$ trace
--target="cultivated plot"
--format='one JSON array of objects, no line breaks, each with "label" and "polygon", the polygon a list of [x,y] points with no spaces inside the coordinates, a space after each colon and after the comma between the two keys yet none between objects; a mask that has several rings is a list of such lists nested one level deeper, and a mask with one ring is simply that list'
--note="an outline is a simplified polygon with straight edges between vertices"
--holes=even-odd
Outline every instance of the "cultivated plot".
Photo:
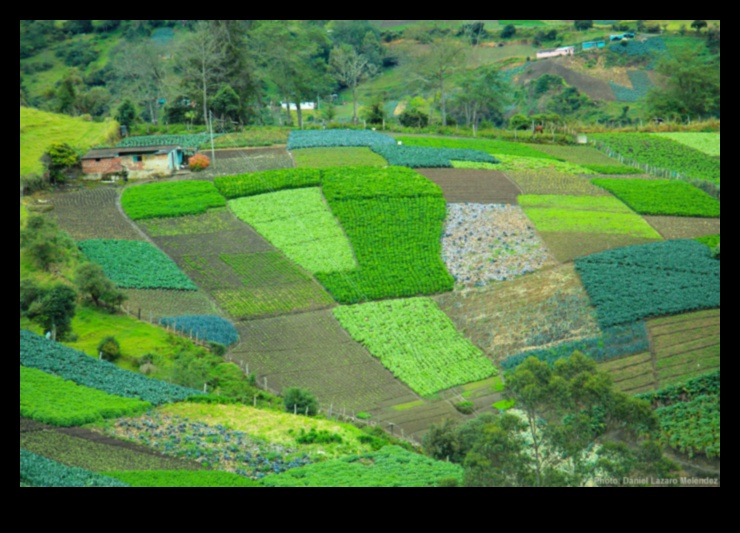
[{"label": "cultivated plot", "polygon": [[558,195],[581,196],[610,196],[607,191],[590,183],[587,179],[573,174],[546,169],[536,171],[530,170],[510,171],[506,172],[506,176],[516,183],[524,195]]},{"label": "cultivated plot", "polygon": [[529,349],[545,347],[556,343],[598,336],[599,332],[595,313],[572,265],[564,265],[551,269],[545,270],[511,281],[495,284],[485,288],[449,293],[435,298],[440,307],[452,320],[460,331],[495,362]]},{"label": "cultivated plot", "polygon": [[638,354],[603,363],[599,365],[599,369],[609,373],[613,380],[615,390],[630,394],[636,394],[654,390],[657,386],[654,365],[653,355],[649,351]]},{"label": "cultivated plot", "polygon": [[242,342],[231,351],[230,357],[243,366],[248,364],[250,372],[257,374],[260,380],[267,378],[268,388],[279,392],[288,387],[304,387],[316,394],[324,409],[328,409],[333,403],[335,409],[359,410],[369,411],[383,402],[400,403],[413,401],[419,398],[408,388],[402,384],[376,359],[363,347],[351,338],[328,310],[247,322],[237,324]]},{"label": "cultivated plot", "polygon": [[351,148],[316,148],[296,150],[292,153],[297,168],[328,168],[352,166],[369,166],[382,167],[387,165],[388,163],[383,157],[375,153],[370,149],[365,147]]},{"label": "cultivated plot", "polygon": [[554,266],[556,262],[536,233],[534,226],[519,207],[506,205],[448,204],[448,211],[442,243],[442,256],[448,270],[454,277],[458,288],[482,287],[496,281],[507,281],[536,271],[547,266]]},{"label": "cultivated plot", "polygon": [[54,208],[50,214],[57,222],[60,228],[65,231],[76,240],[102,239],[139,240],[145,239],[121,212],[117,206],[119,190],[112,187],[99,186],[95,188],[81,191],[54,195],[51,200]]},{"label": "cultivated plot", "polygon": [[720,218],[683,217],[673,216],[644,216],[645,220],[654,228],[666,239],[691,239],[708,235],[721,234],[721,225]]},{"label": "cultivated plot", "polygon": [[[217,177],[272,170],[294,168],[293,160],[285,148],[254,148],[252,149],[241,149],[217,150],[215,159],[209,168],[192,176],[200,179],[211,179]],[[208,150],[200,152],[211,159],[211,152]]]},{"label": "cultivated plot", "polygon": [[516,205],[518,196],[522,191],[502,173],[494,171],[469,169],[419,169],[418,172],[436,184],[441,188],[448,203],[506,204]]},{"label": "cultivated plot", "polygon": [[475,162],[454,160],[451,165],[455,168],[497,170],[502,172],[545,169],[575,175],[597,174],[583,166],[582,166],[556,160],[537,157],[527,157],[511,155],[497,155],[499,163],[495,164],[484,162]]}]

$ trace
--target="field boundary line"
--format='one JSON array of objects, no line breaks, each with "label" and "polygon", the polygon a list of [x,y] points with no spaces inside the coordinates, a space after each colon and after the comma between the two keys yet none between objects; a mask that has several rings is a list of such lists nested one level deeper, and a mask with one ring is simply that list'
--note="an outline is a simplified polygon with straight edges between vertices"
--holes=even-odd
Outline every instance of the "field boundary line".
[{"label": "field boundary line", "polygon": [[651,356],[651,361],[654,381],[653,385],[655,390],[660,390],[660,382],[657,365],[657,352],[655,346],[654,339],[649,327],[646,327],[646,329]]}]

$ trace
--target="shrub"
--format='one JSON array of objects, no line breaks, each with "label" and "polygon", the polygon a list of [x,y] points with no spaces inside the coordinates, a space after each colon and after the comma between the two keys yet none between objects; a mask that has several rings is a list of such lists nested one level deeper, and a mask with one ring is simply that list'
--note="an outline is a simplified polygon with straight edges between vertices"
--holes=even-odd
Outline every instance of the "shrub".
[{"label": "shrub", "polygon": [[102,354],[103,359],[110,362],[114,362],[121,357],[121,350],[119,342],[113,336],[104,337],[97,348],[99,354]]},{"label": "shrub", "polygon": [[321,430],[317,431],[315,428],[311,428],[309,432],[306,432],[305,429],[301,428],[300,433],[296,440],[300,444],[306,445],[315,444],[330,444],[335,443],[339,444],[343,443],[343,438],[339,435],[326,430]]},{"label": "shrub", "polygon": [[63,143],[53,143],[47,149],[42,157],[42,161],[48,173],[51,184],[62,183],[66,182],[67,171],[80,166],[80,156],[69,144]]},{"label": "shrub", "polygon": [[473,402],[467,401],[463,401],[455,404],[456,410],[462,414],[469,415],[473,414],[475,410],[475,406]]},{"label": "shrub", "polygon": [[204,170],[210,166],[210,159],[206,155],[202,154],[197,154],[189,159],[189,166],[190,170],[194,172],[198,172]]},{"label": "shrub", "polygon": [[405,127],[423,128],[428,126],[429,122],[429,115],[418,109],[408,109],[399,115],[399,122]]},{"label": "shrub", "polygon": [[285,411],[290,413],[307,414],[310,416],[315,416],[318,412],[318,400],[310,391],[299,388],[290,388],[283,392]]}]

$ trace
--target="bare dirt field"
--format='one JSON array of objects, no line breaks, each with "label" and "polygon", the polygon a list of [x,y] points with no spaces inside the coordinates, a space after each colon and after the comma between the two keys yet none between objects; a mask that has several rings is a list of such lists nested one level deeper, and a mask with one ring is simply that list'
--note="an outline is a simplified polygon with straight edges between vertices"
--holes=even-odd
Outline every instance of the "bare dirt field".
[{"label": "bare dirt field", "polygon": [[418,172],[441,187],[448,203],[508,204],[517,206],[517,197],[522,193],[518,186],[508,179],[504,173],[493,171],[469,169],[419,169]]}]

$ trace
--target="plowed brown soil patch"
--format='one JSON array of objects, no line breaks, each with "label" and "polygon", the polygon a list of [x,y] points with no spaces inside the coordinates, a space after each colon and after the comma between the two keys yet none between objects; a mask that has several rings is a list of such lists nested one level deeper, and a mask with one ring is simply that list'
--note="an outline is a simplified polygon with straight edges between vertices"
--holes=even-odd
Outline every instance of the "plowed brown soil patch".
[{"label": "plowed brown soil patch", "polygon": [[508,179],[504,173],[495,171],[468,169],[418,169],[420,173],[441,187],[448,203],[510,204],[508,205],[518,205],[517,196],[522,194],[518,186]]}]

